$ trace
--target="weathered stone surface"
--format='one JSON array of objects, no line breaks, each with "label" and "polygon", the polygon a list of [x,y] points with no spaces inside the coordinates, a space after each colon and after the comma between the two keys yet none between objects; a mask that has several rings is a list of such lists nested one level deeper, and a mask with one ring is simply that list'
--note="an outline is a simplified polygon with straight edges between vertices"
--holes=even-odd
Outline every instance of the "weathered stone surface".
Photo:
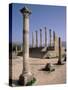
[{"label": "weathered stone surface", "polygon": [[38,47],[38,31],[36,31],[36,47]]},{"label": "weathered stone surface", "polygon": [[56,34],[55,35],[55,44],[54,42],[55,45],[54,47],[55,51],[57,57],[58,55],[58,38]]},{"label": "weathered stone surface", "polygon": [[[44,55],[44,58],[47,58],[48,57],[48,58],[58,57],[58,37],[54,34],[54,36],[53,37],[55,38],[53,39],[54,41],[52,41],[52,39],[50,39],[51,41],[50,42],[51,42],[51,45],[50,48],[48,47],[49,48],[46,54]],[[51,30],[50,30],[50,33],[51,33]],[[52,47],[53,49],[51,49]],[[51,35],[50,36],[51,36]],[[53,42],[53,43],[52,42]]]},{"label": "weathered stone surface", "polygon": [[49,32],[50,38],[50,44],[49,45],[50,47],[54,45],[53,44],[52,40],[53,42],[52,37],[52,30],[50,28]]},{"label": "weathered stone surface", "polygon": [[47,30],[45,26],[45,47],[47,47]]},{"label": "weathered stone surface", "polygon": [[49,63],[47,63],[44,69],[46,71],[54,71],[55,69],[53,64]]},{"label": "weathered stone surface", "polygon": [[32,31],[32,47],[34,47],[34,33]]},{"label": "weathered stone surface", "polygon": [[26,85],[28,81],[29,81],[31,76],[32,76],[32,74],[30,70],[29,59],[29,16],[31,13],[29,9],[25,7],[22,9],[21,8],[21,12],[23,15],[23,68],[22,73],[19,78],[19,81],[20,85]]},{"label": "weathered stone surface", "polygon": [[62,48],[61,43],[61,38],[59,36],[58,43],[58,52],[59,56],[58,54],[58,60],[57,65],[62,65],[63,64],[62,61],[61,49]]},{"label": "weathered stone surface", "polygon": [[22,74],[24,75],[21,74],[19,78],[19,83],[18,81],[19,85],[21,85],[26,86],[28,82],[31,82],[29,81],[33,80],[33,75],[25,74],[26,75]]},{"label": "weathered stone surface", "polygon": [[53,31],[53,45],[55,49],[55,31]]},{"label": "weathered stone surface", "polygon": [[40,47],[42,47],[42,29],[40,29]]}]

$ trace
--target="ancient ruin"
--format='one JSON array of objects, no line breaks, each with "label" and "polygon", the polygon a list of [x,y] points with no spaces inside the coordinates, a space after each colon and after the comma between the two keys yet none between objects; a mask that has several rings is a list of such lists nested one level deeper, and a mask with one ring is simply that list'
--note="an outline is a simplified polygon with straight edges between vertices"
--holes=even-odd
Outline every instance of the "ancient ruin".
[{"label": "ancient ruin", "polygon": [[63,64],[62,61],[62,55],[61,54],[62,50],[60,49],[62,49],[61,38],[59,36],[58,45],[58,55],[59,53],[57,65],[62,65]]},{"label": "ancient ruin", "polygon": [[[66,48],[62,46],[62,39],[58,34],[57,36],[57,31],[50,27],[45,27],[45,26],[41,28],[40,27],[36,29],[32,28],[36,31],[31,31],[31,35],[30,33],[29,35],[30,28],[28,27],[30,27],[30,23],[28,22],[32,19],[30,19],[30,15],[32,14],[31,10],[25,6],[26,7],[24,7],[20,10],[20,14],[21,14],[23,18],[22,20],[22,24],[23,30],[21,30],[23,38],[22,43],[20,45],[16,44],[12,45],[12,57],[10,59],[10,65],[11,67],[9,71],[11,71],[12,75],[9,76],[11,81],[12,81],[12,86],[20,85],[25,86],[31,85],[35,85],[52,84],[57,83],[57,84],[61,83],[65,83],[66,81],[66,79],[65,74],[66,76],[65,70],[66,58],[66,54],[65,50]],[[64,66],[63,64],[62,66],[63,62],[65,62]],[[61,76],[63,77],[61,81]],[[57,61],[57,65],[55,64]],[[63,74],[64,76],[64,77],[62,76]],[[30,35],[30,39],[29,36]],[[61,72],[62,70],[62,74]],[[36,80],[36,84],[35,82]],[[49,29],[50,28],[52,29]],[[52,72],[53,71],[55,72]]]},{"label": "ancient ruin", "polygon": [[33,78],[32,74],[30,70],[29,59],[29,16],[31,13],[31,11],[26,7],[25,7],[20,10],[23,15],[23,68],[22,73],[19,78],[19,84],[21,85],[25,85],[33,79]]}]

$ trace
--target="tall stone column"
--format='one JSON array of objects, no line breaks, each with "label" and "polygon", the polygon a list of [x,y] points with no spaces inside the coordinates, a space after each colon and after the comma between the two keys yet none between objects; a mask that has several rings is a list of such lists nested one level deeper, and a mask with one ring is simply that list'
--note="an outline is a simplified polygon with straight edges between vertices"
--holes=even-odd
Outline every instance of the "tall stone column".
[{"label": "tall stone column", "polygon": [[61,43],[61,38],[59,36],[58,45],[58,55],[59,53],[58,58],[58,63],[56,64],[61,65],[62,63],[62,59],[61,61],[62,57],[61,52],[61,46],[62,48]]},{"label": "tall stone column", "polygon": [[55,31],[53,31],[53,44],[55,50]]},{"label": "tall stone column", "polygon": [[32,31],[32,47],[34,47],[34,33]]},{"label": "tall stone column", "polygon": [[38,31],[36,31],[36,47],[38,47]]},{"label": "tall stone column", "polygon": [[47,47],[47,31],[45,26],[45,47]]},{"label": "tall stone column", "polygon": [[50,40],[50,46],[52,46],[52,40],[51,29],[49,30]]},{"label": "tall stone column", "polygon": [[26,83],[29,82],[32,78],[31,79],[32,75],[32,74],[30,70],[29,61],[29,16],[31,13],[31,11],[27,8],[25,7],[20,10],[23,16],[23,69],[22,73],[19,78],[19,84],[24,85],[28,84]]},{"label": "tall stone column", "polygon": [[40,29],[40,47],[42,47],[42,29]]},{"label": "tall stone column", "polygon": [[59,40],[57,35],[56,34],[55,32],[55,44],[54,48],[55,52],[55,55],[58,56],[58,44],[59,46],[58,41]]}]

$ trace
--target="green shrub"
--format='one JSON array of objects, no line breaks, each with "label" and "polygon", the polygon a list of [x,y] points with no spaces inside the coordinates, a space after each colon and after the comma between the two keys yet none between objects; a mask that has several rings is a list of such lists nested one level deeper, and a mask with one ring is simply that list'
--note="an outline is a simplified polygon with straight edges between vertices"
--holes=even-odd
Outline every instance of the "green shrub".
[{"label": "green shrub", "polygon": [[31,85],[34,83],[35,83],[36,79],[34,77],[31,81],[27,82],[26,86],[30,86]]}]

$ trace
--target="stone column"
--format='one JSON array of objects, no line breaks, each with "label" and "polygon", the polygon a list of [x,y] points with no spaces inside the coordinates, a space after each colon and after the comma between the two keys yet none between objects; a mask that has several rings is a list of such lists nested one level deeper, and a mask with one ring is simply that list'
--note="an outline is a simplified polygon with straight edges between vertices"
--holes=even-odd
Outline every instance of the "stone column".
[{"label": "stone column", "polygon": [[47,47],[47,35],[46,26],[45,29],[45,47]]},{"label": "stone column", "polygon": [[55,44],[54,48],[55,52],[55,55],[58,56],[58,44],[59,46],[58,41],[58,37],[55,33]]},{"label": "stone column", "polygon": [[36,47],[38,47],[38,31],[36,31]]},{"label": "stone column", "polygon": [[34,33],[32,31],[32,47],[34,47]]},{"label": "stone column", "polygon": [[40,29],[40,47],[42,47],[42,29]]},{"label": "stone column", "polygon": [[32,79],[31,76],[32,78],[31,70],[30,72],[29,59],[29,16],[31,13],[31,11],[27,8],[25,7],[20,10],[23,16],[23,69],[22,73],[19,78],[19,84],[24,85],[28,84],[26,83],[28,82]]},{"label": "stone column", "polygon": [[51,33],[51,29],[49,30],[50,38],[50,47],[51,45],[51,37],[52,39]]},{"label": "stone column", "polygon": [[51,29],[49,30],[50,40],[50,45],[48,46],[52,46],[52,40]]},{"label": "stone column", "polygon": [[62,57],[61,52],[61,46],[62,48],[61,43],[61,38],[59,36],[58,43],[58,55],[59,53],[58,58],[58,63],[56,64],[61,65],[62,63],[62,59],[61,61]]},{"label": "stone column", "polygon": [[55,50],[55,31],[53,31],[53,44]]}]

